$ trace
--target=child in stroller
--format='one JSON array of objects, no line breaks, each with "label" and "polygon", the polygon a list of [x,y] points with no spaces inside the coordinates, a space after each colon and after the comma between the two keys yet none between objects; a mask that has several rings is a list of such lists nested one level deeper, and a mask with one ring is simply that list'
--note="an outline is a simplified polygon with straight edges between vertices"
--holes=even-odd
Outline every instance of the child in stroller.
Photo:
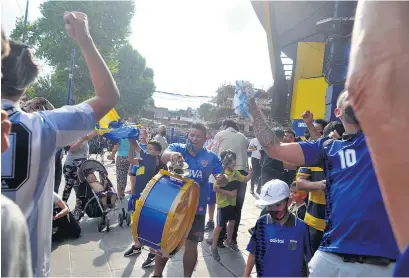
[{"label": "child in stroller", "polygon": [[[109,206],[110,208],[114,208],[117,196],[117,195],[109,185],[108,179],[106,177],[102,177],[103,181],[103,185],[98,181],[93,171],[89,171],[86,175],[86,179],[88,183],[99,198],[102,204],[104,210],[106,210]],[[110,198],[110,203],[108,206],[107,198]]]},{"label": "child in stroller", "polygon": [[[108,173],[105,167],[99,162],[91,159],[83,162],[78,170],[79,186],[74,187],[79,200],[73,213],[76,220],[79,221],[85,213],[91,218],[99,218],[98,225],[98,231],[101,232],[106,227],[107,231],[109,231],[109,219],[106,215],[111,211],[107,209],[110,204],[114,208],[117,197],[117,193],[114,191],[113,186],[108,177]],[[121,211],[118,215],[119,226],[122,226],[125,219],[127,225],[130,226],[130,215],[126,213],[125,209],[122,207]],[[97,182],[97,178],[94,173],[98,171],[100,179]]]}]

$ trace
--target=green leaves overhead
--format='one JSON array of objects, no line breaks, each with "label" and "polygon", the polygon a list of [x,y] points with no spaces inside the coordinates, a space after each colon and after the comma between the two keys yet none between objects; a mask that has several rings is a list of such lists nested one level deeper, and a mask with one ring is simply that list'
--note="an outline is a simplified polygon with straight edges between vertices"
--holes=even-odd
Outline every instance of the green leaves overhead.
[{"label": "green leaves overhead", "polygon": [[[131,34],[131,21],[134,15],[135,1],[46,1],[40,5],[41,16],[27,26],[27,43],[34,48],[36,57],[45,60],[53,69],[52,73],[39,79],[30,91],[30,95],[37,95],[46,97],[57,107],[66,103],[67,93],[68,69],[72,49],[76,48],[72,93],[73,99],[77,103],[88,98],[95,93],[87,66],[78,46],[66,33],[63,17],[65,11],[79,11],[87,14],[89,23],[91,36],[115,78],[121,93],[121,98],[117,108],[122,117],[138,115],[147,100],[151,97],[155,87],[153,79],[154,75],[153,70],[146,67],[146,60],[129,44],[128,39]],[[16,26],[11,35],[11,39],[22,40],[24,29],[23,17],[16,20]]]}]

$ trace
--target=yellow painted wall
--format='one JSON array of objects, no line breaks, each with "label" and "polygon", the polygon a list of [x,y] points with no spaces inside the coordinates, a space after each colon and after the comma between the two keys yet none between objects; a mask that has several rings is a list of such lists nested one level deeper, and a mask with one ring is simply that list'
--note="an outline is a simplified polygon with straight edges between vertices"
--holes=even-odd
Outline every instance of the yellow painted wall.
[{"label": "yellow painted wall", "polygon": [[[303,92],[303,94],[306,94],[310,97],[300,96],[298,95],[299,89],[298,91],[299,82],[300,80],[318,77],[322,76],[322,69],[324,54],[325,47],[325,43],[317,42],[299,42],[297,50],[297,57],[295,65],[294,82],[292,97],[291,113],[290,114],[291,119],[299,119],[300,116],[296,108],[302,106],[302,102],[309,98],[314,99],[320,98],[320,96],[315,96],[315,91]],[[325,112],[325,92],[322,110]],[[319,115],[314,111],[312,111],[317,117]]]},{"label": "yellow painted wall", "polygon": [[291,109],[293,113],[291,119],[301,119],[301,115],[304,111],[309,110],[314,114],[315,119],[321,118],[321,119],[325,118],[325,102],[326,90],[328,85],[323,77],[318,78],[302,79],[298,81],[296,95],[296,101],[293,100]]}]

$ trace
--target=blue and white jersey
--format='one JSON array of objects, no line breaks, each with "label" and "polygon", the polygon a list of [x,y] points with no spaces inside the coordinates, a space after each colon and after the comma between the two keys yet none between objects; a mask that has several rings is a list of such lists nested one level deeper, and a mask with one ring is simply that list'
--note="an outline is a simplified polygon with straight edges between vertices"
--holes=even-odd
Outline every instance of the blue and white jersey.
[{"label": "blue and white jersey", "polygon": [[386,210],[365,138],[363,132],[359,132],[348,139],[330,141],[324,146],[324,142],[329,138],[323,138],[313,142],[303,142],[299,143],[303,151],[306,166],[317,166],[325,169],[327,183],[325,191],[326,201],[326,226],[319,250],[329,252],[367,256],[377,256],[396,260],[399,254],[398,248]]},{"label": "blue and white jersey", "polygon": [[189,170],[190,174],[189,177],[199,184],[200,188],[200,195],[199,204],[196,215],[206,215],[207,200],[209,195],[209,188],[208,183],[210,174],[216,175],[222,173],[223,167],[221,161],[217,154],[212,151],[208,150],[204,148],[194,156],[193,156],[188,152],[185,144],[174,143],[174,144],[169,145],[168,150],[172,152],[177,152],[181,153],[186,162],[189,166]]},{"label": "blue and white jersey", "polygon": [[21,110],[16,103],[2,99],[2,109],[6,111],[12,124],[12,128],[10,136],[10,148],[2,156],[1,171],[2,193],[15,202],[21,209],[27,220],[31,243],[33,270],[33,276],[49,276],[49,259],[51,250],[53,195],[55,168],[55,156],[57,149],[70,144],[82,137],[94,129],[96,122],[93,110],[87,103],[74,106],[66,106],[55,110],[32,113],[27,113]]}]

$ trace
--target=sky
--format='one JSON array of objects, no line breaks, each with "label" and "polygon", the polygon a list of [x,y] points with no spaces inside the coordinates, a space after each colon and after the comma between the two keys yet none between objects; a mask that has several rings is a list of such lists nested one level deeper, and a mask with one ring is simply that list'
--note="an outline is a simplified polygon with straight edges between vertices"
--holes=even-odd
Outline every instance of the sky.
[{"label": "sky", "polygon": [[[268,89],[273,83],[270,66],[267,43],[266,34],[253,9],[249,0],[209,0],[205,1],[191,0],[136,0],[135,16],[132,21],[132,34],[129,39],[131,43],[146,59],[147,65],[154,70],[156,90],[195,96],[206,96],[213,97],[218,87],[224,84],[234,84],[235,80],[247,80],[253,83],[256,88]],[[196,108],[209,99],[187,97],[179,98],[161,94],[154,94],[155,106],[160,107],[166,107],[170,109],[185,109],[189,107]],[[12,30],[16,18],[24,14],[26,0],[9,0],[7,5],[2,4],[1,21],[7,35]],[[42,0],[30,0],[29,13],[29,21],[40,16],[39,9]]]}]

